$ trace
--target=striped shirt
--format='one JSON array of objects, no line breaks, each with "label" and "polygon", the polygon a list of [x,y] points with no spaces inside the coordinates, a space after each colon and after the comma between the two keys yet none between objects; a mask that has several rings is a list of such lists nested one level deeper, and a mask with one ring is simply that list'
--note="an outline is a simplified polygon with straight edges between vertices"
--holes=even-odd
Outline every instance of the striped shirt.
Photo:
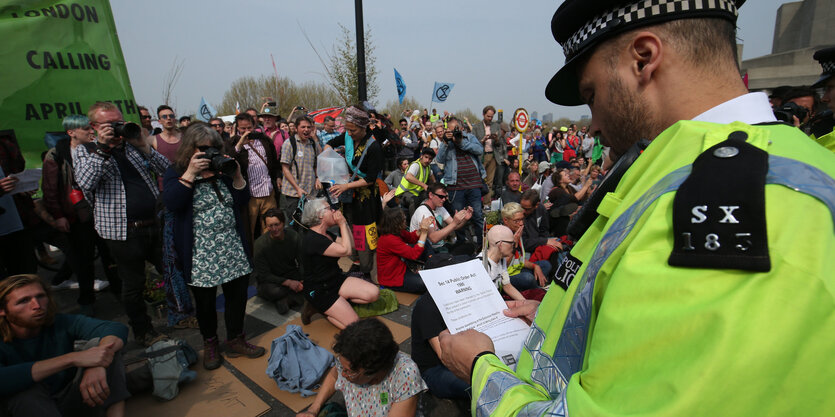
[{"label": "striped shirt", "polygon": [[248,161],[247,174],[248,174],[250,193],[251,197],[265,197],[269,196],[273,189],[268,168],[265,162],[266,158],[266,151],[259,140],[253,140],[243,146],[247,149]]},{"label": "striped shirt", "polygon": [[456,160],[457,168],[456,183],[448,186],[448,190],[460,190],[480,188],[482,179],[478,168],[475,164],[472,155],[466,152],[460,150],[456,152]]}]

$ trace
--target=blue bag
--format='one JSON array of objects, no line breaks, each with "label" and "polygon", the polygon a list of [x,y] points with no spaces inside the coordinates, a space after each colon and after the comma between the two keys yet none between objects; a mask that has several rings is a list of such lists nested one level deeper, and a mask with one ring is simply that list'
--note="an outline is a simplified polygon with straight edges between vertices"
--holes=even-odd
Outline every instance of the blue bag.
[{"label": "blue bag", "polygon": [[300,392],[303,398],[317,394],[311,390],[317,388],[319,381],[334,363],[334,356],[325,349],[313,343],[298,325],[289,325],[284,335],[273,340],[271,346],[271,351],[266,372],[269,377],[275,380],[280,389],[293,393]]}]

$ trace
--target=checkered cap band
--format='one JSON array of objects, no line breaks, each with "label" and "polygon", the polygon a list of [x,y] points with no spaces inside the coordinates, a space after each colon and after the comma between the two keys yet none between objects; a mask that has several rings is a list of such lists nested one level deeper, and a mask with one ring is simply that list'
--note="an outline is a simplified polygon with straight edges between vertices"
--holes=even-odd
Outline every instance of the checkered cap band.
[{"label": "checkered cap band", "polygon": [[628,5],[611,9],[592,19],[584,25],[567,40],[563,46],[566,60],[570,59],[592,40],[612,22],[617,19],[619,24],[632,24],[667,14],[715,10],[727,12],[735,16],[738,15],[737,8],[732,0],[642,0]]},{"label": "checkered cap band", "polygon": [[824,62],[820,62],[824,74],[831,74],[835,73],[835,61],[822,61]]}]

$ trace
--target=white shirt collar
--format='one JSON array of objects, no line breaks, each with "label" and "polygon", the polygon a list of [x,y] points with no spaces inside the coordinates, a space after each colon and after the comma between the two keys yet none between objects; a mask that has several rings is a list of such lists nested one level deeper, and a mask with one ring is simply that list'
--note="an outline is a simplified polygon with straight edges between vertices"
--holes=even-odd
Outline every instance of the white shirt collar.
[{"label": "white shirt collar", "polygon": [[698,121],[727,124],[737,121],[752,125],[760,123],[777,121],[776,120],[766,94],[762,92],[755,92],[739,96],[716,106],[693,118],[694,121]]}]

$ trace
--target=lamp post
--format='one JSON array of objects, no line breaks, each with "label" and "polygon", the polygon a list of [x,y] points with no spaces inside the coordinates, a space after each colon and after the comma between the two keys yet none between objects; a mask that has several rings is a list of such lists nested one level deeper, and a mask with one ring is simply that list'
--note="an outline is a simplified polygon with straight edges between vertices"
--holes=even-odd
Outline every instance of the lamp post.
[{"label": "lamp post", "polygon": [[362,4],[362,0],[355,0],[356,43],[357,49],[357,78],[358,98],[361,103],[367,100],[366,69],[366,65],[364,43],[364,30]]}]

